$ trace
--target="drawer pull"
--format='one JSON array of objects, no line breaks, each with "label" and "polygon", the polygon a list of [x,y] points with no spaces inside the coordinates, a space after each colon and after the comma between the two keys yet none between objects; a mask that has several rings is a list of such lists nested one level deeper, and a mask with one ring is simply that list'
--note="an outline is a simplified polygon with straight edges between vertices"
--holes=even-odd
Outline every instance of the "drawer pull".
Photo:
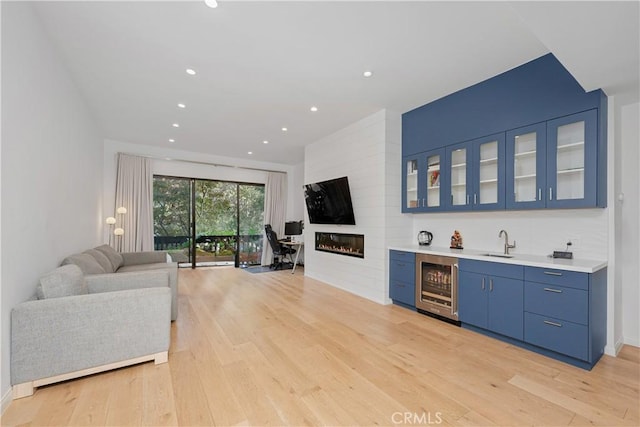
[{"label": "drawer pull", "polygon": [[545,291],[556,293],[562,293],[563,291],[561,290],[549,288],[544,288],[544,292]]},{"label": "drawer pull", "polygon": [[544,271],[544,274],[549,275],[558,276],[562,276],[562,273],[546,271]]},{"label": "drawer pull", "polygon": [[546,320],[542,321],[546,324],[557,327],[562,327],[562,324]]}]

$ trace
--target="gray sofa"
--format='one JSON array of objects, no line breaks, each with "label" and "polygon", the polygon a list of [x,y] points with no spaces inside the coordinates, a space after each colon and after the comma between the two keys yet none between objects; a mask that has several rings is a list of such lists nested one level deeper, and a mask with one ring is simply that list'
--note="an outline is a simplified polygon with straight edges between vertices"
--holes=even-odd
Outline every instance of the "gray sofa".
[{"label": "gray sofa", "polygon": [[177,272],[177,263],[173,262],[167,262],[168,258],[166,251],[129,252],[119,253],[107,245],[102,245],[79,254],[70,255],[63,260],[62,265],[75,264],[80,268],[85,276],[119,274],[124,273],[154,271],[160,270],[168,272],[172,298],[171,305],[171,319],[176,320],[178,311],[177,304],[177,293],[178,289]]},{"label": "gray sofa", "polygon": [[11,311],[11,380],[14,399],[31,395],[36,387],[155,359],[156,364],[166,362],[170,340],[171,311],[172,291],[169,286],[170,276],[168,269],[120,274],[99,274],[85,276],[78,266],[72,264],[60,267],[41,278],[34,299],[19,304]]}]

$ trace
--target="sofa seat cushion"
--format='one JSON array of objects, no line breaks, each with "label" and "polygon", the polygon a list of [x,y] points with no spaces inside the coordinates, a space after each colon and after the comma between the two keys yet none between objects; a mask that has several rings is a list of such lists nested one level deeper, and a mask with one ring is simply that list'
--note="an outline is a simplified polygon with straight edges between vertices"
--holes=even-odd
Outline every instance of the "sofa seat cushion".
[{"label": "sofa seat cushion", "polygon": [[61,265],[66,265],[73,264],[77,265],[80,269],[85,275],[90,274],[104,274],[105,271],[95,258],[90,255],[86,253],[76,254],[66,257],[63,261]]},{"label": "sofa seat cushion", "polygon": [[95,248],[93,248],[101,252],[108,258],[111,263],[113,267],[114,272],[118,270],[123,264],[123,257],[109,245],[102,245]]},{"label": "sofa seat cushion", "polygon": [[164,263],[155,263],[141,264],[125,265],[121,266],[117,271],[117,273],[126,272],[152,271],[156,271],[160,269],[164,269],[170,271],[175,268],[175,264],[163,262]]},{"label": "sofa seat cushion", "polygon": [[116,272],[108,257],[102,252],[95,249],[91,249],[84,252],[84,253],[88,254],[94,258],[100,265],[105,271],[105,273],[111,273]]},{"label": "sofa seat cushion", "polygon": [[81,269],[76,264],[69,264],[58,268],[46,274],[40,278],[36,291],[37,299],[43,299],[56,298],[86,294],[89,292]]}]

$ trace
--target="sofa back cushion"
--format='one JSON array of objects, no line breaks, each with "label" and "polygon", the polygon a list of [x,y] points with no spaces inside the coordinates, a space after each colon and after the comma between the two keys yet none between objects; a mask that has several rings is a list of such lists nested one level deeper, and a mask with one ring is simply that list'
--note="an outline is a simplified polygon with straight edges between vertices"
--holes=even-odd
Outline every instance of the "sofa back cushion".
[{"label": "sofa back cushion", "polygon": [[106,272],[95,259],[91,255],[84,253],[78,254],[71,255],[64,259],[61,264],[62,266],[71,264],[75,264],[79,267],[83,274],[103,274]]},{"label": "sofa back cushion", "polygon": [[107,245],[104,245],[93,248],[101,252],[108,258],[111,263],[113,267],[113,272],[117,271],[118,268],[123,265],[123,259],[120,253],[114,250],[111,246]]},{"label": "sofa back cushion", "polygon": [[37,299],[55,298],[78,295],[87,294],[88,290],[82,271],[76,264],[69,264],[58,268],[40,278],[36,291]]},{"label": "sofa back cushion", "polygon": [[84,252],[84,253],[89,255],[93,257],[100,265],[104,269],[106,273],[113,273],[115,270],[111,262],[104,253],[95,249],[90,249]]}]

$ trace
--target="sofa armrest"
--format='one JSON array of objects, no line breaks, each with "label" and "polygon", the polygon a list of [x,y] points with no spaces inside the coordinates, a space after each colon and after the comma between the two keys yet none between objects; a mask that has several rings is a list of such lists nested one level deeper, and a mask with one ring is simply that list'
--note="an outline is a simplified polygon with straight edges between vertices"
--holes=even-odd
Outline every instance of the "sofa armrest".
[{"label": "sofa armrest", "polygon": [[163,287],[91,294],[24,302],[15,307],[11,313],[11,381],[14,385],[165,351],[169,349],[171,296],[169,287]]},{"label": "sofa armrest", "polygon": [[85,276],[88,290],[90,294],[108,292],[156,287],[169,287],[170,272],[162,270],[151,270],[140,272],[127,272],[115,274],[102,274]]},{"label": "sofa armrest", "polygon": [[166,251],[145,251],[143,252],[125,252],[121,253],[123,260],[123,265],[127,266],[128,265],[149,264],[154,263],[163,263],[167,262],[168,256]]}]

